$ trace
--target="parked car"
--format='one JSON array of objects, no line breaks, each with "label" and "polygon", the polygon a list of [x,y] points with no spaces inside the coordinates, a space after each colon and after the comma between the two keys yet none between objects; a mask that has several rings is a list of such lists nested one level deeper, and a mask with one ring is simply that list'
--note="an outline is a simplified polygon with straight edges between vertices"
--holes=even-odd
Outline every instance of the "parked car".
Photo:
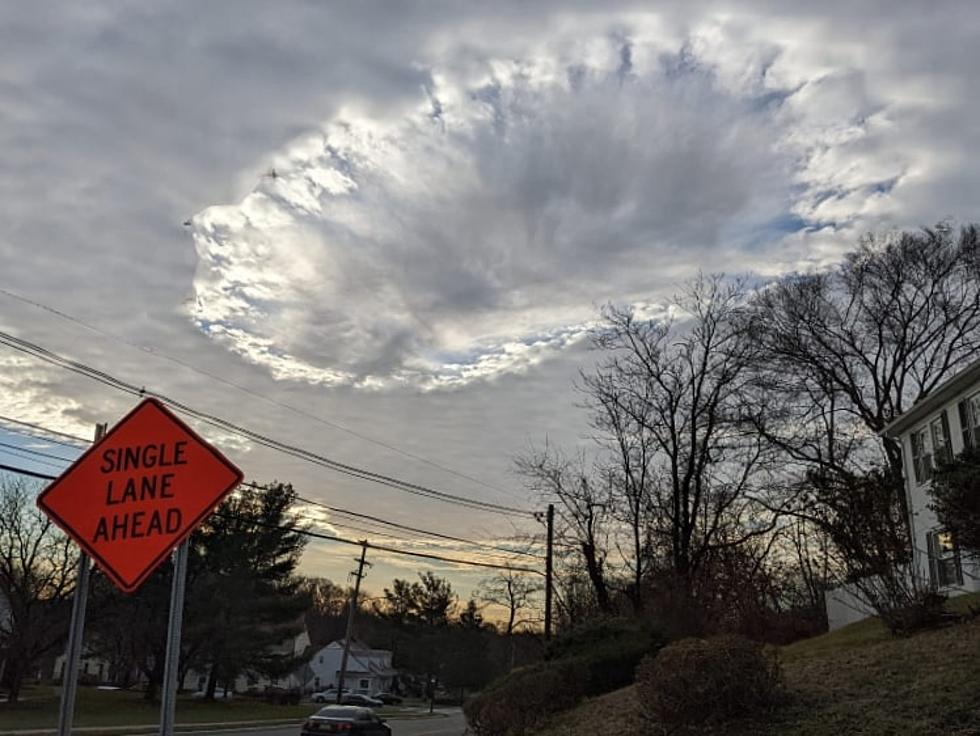
[{"label": "parked car", "polygon": [[[214,697],[216,699],[230,699],[234,696],[234,691],[230,689],[223,689],[219,688],[215,690]],[[206,697],[206,691],[202,690],[192,693],[191,698],[198,698],[202,699]]]},{"label": "parked car", "polygon": [[372,708],[382,707],[385,704],[380,700],[362,694],[354,693],[342,695],[340,705],[362,706]]},{"label": "parked car", "polygon": [[339,733],[354,735],[359,734],[374,736],[391,736],[391,729],[385,724],[384,720],[375,715],[369,708],[339,705],[330,705],[323,708],[305,721],[301,728],[301,736],[324,736],[324,734]]},{"label": "parked car", "polygon": [[398,705],[402,703],[404,699],[400,696],[389,692],[379,692],[372,696],[376,699],[379,700],[386,705]]},{"label": "parked car", "polygon": [[[313,703],[324,703],[335,702],[337,694],[336,688],[331,687],[321,691],[312,693],[310,697]],[[343,693],[347,695],[350,691],[346,688],[344,688]]]}]

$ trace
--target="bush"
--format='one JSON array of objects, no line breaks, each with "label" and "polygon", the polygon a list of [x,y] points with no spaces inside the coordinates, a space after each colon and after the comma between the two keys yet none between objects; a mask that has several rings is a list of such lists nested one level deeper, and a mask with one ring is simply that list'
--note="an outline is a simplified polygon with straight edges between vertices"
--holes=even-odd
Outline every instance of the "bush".
[{"label": "bush", "polygon": [[532,729],[548,721],[551,715],[574,706],[583,695],[583,686],[586,674],[582,664],[574,658],[560,661],[543,663],[515,671],[467,702],[463,708],[468,724],[475,736],[522,736]]},{"label": "bush", "polygon": [[945,607],[947,599],[945,595],[932,591],[926,591],[916,595],[904,605],[880,611],[880,617],[890,631],[894,634],[905,636],[924,630],[931,629],[953,622],[959,617],[955,614],[947,611]]},{"label": "bush", "polygon": [[610,619],[572,630],[551,642],[545,650],[546,661],[513,671],[467,702],[464,708],[470,727],[477,736],[518,736],[548,720],[550,715],[572,707],[584,696],[598,695],[632,684],[636,667],[643,658],[663,646],[664,640],[649,623],[626,619]]},{"label": "bush", "polygon": [[645,656],[660,649],[666,643],[664,638],[650,623],[633,619],[609,619],[577,628],[550,642],[545,652],[546,659],[576,659],[581,662],[585,673],[583,691],[585,695],[595,696],[632,684],[636,667]]},{"label": "bush", "polygon": [[706,640],[694,638],[685,639],[667,646],[656,655],[645,658],[636,672],[636,694],[641,715],[652,726],[666,732],[675,733],[686,729],[697,733],[700,726],[769,710],[776,702],[780,687],[780,670],[775,654],[765,651],[761,645],[737,636],[722,636]]}]

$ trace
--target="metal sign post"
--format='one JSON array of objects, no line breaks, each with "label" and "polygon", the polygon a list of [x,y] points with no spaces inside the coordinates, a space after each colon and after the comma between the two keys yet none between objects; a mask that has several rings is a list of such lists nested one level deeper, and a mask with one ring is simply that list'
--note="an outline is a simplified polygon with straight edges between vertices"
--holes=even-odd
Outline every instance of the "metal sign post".
[{"label": "metal sign post", "polygon": [[172,736],[175,723],[175,709],[178,684],[181,633],[190,542],[187,540],[178,546],[175,557],[169,615],[167,645],[161,706],[160,727],[160,736]]},{"label": "metal sign post", "polygon": [[[78,569],[65,659],[62,669],[62,692],[59,713],[58,736],[71,736],[74,709],[77,687],[77,677],[84,631],[84,625],[90,575],[90,557],[83,551],[79,555]],[[96,427],[94,442],[96,443],[105,435],[107,426],[99,423]]]}]

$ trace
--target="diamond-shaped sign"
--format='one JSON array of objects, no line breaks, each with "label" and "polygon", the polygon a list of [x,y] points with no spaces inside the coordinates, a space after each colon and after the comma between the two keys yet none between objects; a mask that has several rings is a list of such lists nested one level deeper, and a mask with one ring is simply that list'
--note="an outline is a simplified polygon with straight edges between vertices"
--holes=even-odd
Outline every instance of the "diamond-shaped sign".
[{"label": "diamond-shaped sign", "polygon": [[133,592],[242,480],[242,472],[157,400],[145,399],[43,491],[37,505],[96,561],[103,571],[125,592]]}]

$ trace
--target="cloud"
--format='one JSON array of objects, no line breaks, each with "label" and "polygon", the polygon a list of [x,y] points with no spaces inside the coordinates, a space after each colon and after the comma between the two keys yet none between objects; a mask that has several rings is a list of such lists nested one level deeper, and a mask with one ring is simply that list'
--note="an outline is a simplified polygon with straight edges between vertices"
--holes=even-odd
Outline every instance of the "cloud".
[{"label": "cloud", "polygon": [[405,116],[379,119],[342,114],[276,156],[273,172],[238,205],[209,207],[193,219],[199,260],[192,317],[200,329],[241,356],[270,370],[277,377],[327,385],[453,387],[509,372],[521,372],[588,336],[598,302],[641,298],[693,261],[710,258],[723,238],[727,246],[784,214],[791,174],[789,156],[772,143],[784,136],[773,113],[751,93],[737,95],[688,54],[637,46],[634,41],[606,37],[587,54],[516,62],[495,60],[459,79],[437,67],[417,109]]}]

